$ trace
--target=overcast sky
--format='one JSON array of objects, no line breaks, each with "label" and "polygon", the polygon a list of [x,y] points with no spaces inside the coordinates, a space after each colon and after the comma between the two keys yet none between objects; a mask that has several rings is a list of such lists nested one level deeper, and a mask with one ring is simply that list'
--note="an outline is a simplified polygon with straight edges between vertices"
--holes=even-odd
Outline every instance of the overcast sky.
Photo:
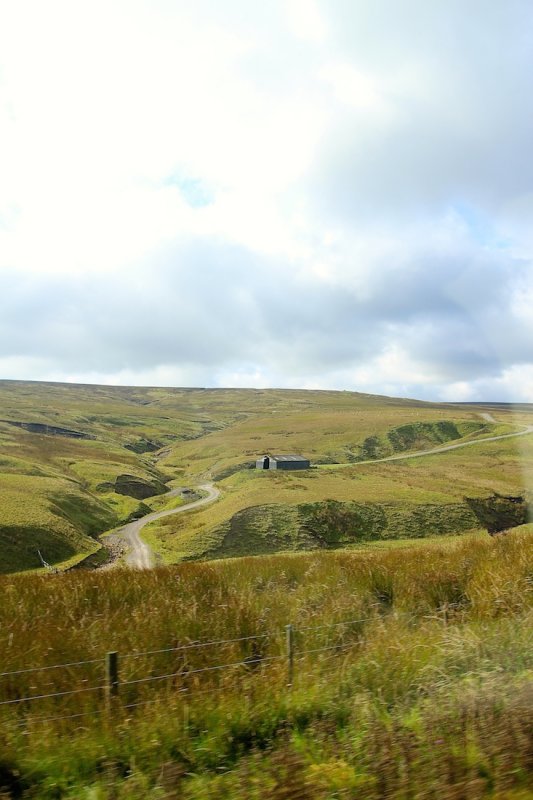
[{"label": "overcast sky", "polygon": [[526,0],[45,0],[0,0],[0,377],[124,384],[333,388],[444,400],[533,400],[533,4]]}]

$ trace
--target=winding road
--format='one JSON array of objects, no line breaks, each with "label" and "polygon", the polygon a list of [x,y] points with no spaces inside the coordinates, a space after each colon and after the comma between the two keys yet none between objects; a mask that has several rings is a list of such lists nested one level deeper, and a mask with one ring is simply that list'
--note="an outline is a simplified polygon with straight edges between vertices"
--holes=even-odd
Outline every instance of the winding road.
[{"label": "winding road", "polygon": [[328,468],[371,464],[415,458],[423,456],[427,456],[458,449],[483,443],[518,437],[533,433],[533,425],[529,425],[522,430],[507,434],[501,434],[496,436],[474,439],[470,441],[440,447],[436,448],[391,456],[379,459],[375,459],[336,465],[322,465]]},{"label": "winding road", "polygon": [[[128,566],[139,569],[150,569],[155,565],[151,548],[140,538],[140,531],[148,524],[163,517],[186,512],[205,505],[217,499],[220,492],[213,484],[207,483],[198,487],[201,491],[206,491],[208,495],[198,500],[177,508],[151,513],[139,519],[125,525],[108,537],[108,542],[115,548],[126,548],[125,561]],[[177,489],[168,493],[165,497],[170,498],[179,494],[181,490]]]},{"label": "winding road", "polygon": [[[154,558],[150,547],[140,537],[141,530],[148,524],[158,519],[179,513],[184,513],[212,502],[219,497],[220,491],[210,482],[197,487],[208,494],[199,500],[177,508],[151,513],[137,520],[127,524],[108,537],[108,541],[111,545],[111,550],[116,549],[122,550],[126,547],[125,560],[126,564],[136,569],[151,569],[154,565]],[[433,455],[483,443],[518,437],[533,433],[533,425],[529,425],[520,431],[472,440],[421,451],[390,456],[385,458],[356,462],[347,464],[321,465],[322,469],[328,469],[396,461]],[[179,494],[182,490],[176,489],[168,493],[166,497],[170,498]],[[488,421],[495,422],[491,415],[487,414],[480,415]],[[115,558],[104,568],[114,566],[117,559]]]}]

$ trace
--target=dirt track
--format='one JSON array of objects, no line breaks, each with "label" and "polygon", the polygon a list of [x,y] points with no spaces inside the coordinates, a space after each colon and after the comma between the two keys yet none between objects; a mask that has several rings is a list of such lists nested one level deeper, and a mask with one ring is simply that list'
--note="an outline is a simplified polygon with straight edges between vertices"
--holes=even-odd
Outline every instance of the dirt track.
[{"label": "dirt track", "polygon": [[[158,519],[179,513],[184,513],[214,501],[220,494],[219,490],[215,488],[213,484],[203,484],[197,488],[208,493],[206,497],[175,509],[166,510],[149,514],[136,521],[127,524],[108,537],[111,552],[123,553],[126,564],[136,569],[151,569],[154,565],[154,558],[150,547],[140,538],[140,531],[148,524]],[[176,496],[180,490],[174,490],[165,496],[169,497]],[[113,559],[106,567],[108,568],[117,564],[117,560]]]},{"label": "dirt track", "polygon": [[497,441],[505,439],[518,437],[528,434],[533,433],[533,426],[528,426],[523,430],[518,432],[477,439],[472,441],[459,443],[407,454],[392,456],[374,461],[369,461],[355,462],[360,464],[364,464],[398,460],[430,455],[476,445],[483,443]]},{"label": "dirt track", "polygon": [[[154,558],[150,547],[140,538],[140,532],[144,526],[160,518],[179,513],[184,513],[207,504],[217,499],[220,492],[214,485],[208,483],[197,487],[201,490],[208,492],[207,496],[195,502],[170,510],[154,512],[124,526],[109,537],[108,541],[113,558],[103,569],[117,565],[120,556],[124,555],[125,561],[129,566],[139,569],[151,569],[154,565]],[[522,431],[443,446],[429,450],[391,456],[385,458],[351,463],[349,466],[373,464],[422,457],[454,450],[483,443],[518,437],[533,433],[533,425],[525,427]],[[166,495],[169,497],[176,496],[180,490],[175,490]],[[343,467],[347,464],[327,465],[327,468]],[[490,415],[481,415],[486,419]]]},{"label": "dirt track", "polygon": [[512,433],[476,439],[466,442],[443,446],[436,448],[391,456],[384,458],[338,464],[319,465],[319,467],[330,469],[340,467],[366,465],[421,457],[450,451],[462,448],[500,440],[518,437],[533,433],[533,424],[520,431]]}]

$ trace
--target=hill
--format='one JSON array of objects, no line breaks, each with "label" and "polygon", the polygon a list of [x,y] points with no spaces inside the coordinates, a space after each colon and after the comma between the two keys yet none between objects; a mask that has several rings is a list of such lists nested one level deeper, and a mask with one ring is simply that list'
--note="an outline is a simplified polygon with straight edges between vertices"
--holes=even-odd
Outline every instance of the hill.
[{"label": "hill", "polygon": [[[530,525],[503,537],[471,535],[387,551],[319,552],[185,564],[148,571],[77,572],[56,576],[0,576],[0,647],[3,655],[0,679],[0,793],[2,797],[50,800],[205,800],[358,799],[407,798],[526,800],[533,790],[531,759],[531,705],[533,540]],[[117,692],[106,696],[105,652],[117,652]]]},{"label": "hill", "polygon": [[[217,504],[188,516],[169,517],[147,528],[144,535],[165,561],[203,557],[221,557],[299,549],[357,546],[367,542],[455,533],[482,527],[494,532],[527,521],[533,461],[533,436],[488,441],[493,437],[522,429],[533,421],[533,408],[525,407],[515,413],[510,407],[457,406],[343,393],[296,393],[294,400],[299,406],[246,419],[176,448],[163,459],[164,466],[192,479],[212,477],[223,494]],[[263,472],[253,469],[256,454],[275,451],[300,452],[311,458],[313,469],[295,473]],[[477,441],[477,445],[412,459],[383,461],[448,445],[462,444]]]},{"label": "hill", "polygon": [[38,548],[50,564],[72,563],[99,548],[95,536],[131,518],[147,513],[150,509],[144,501],[165,491],[175,474],[160,468],[161,455],[177,444],[205,434],[234,421],[238,414],[229,403],[217,402],[212,412],[196,400],[203,394],[184,390],[136,389],[9,381],[0,383],[0,543],[1,549],[0,572],[41,567]]},{"label": "hill", "polygon": [[[527,517],[533,455],[532,435],[492,440],[518,431],[533,421],[533,408],[435,404],[341,392],[118,388],[3,382],[0,386],[0,538],[3,573],[39,568],[38,548],[49,562],[66,566],[99,549],[98,534],[153,508],[167,508],[166,488],[215,481],[221,500],[204,509],[159,521],[144,529],[161,562],[210,558],[210,563],[184,563],[142,572],[126,570],[0,576],[0,644],[3,656],[0,684],[0,797],[208,800],[215,797],[256,799],[423,797],[517,800],[531,795],[531,634],[533,549]],[[249,469],[256,456],[268,451],[299,451],[310,457],[314,468],[300,473],[270,473]],[[105,664],[108,652],[118,653],[116,684]],[[490,538],[485,531],[514,527],[509,536]],[[424,451],[456,444],[467,446],[428,455]]]},{"label": "hill", "polygon": [[[353,545],[361,540],[419,536],[468,530],[481,524],[478,512],[465,498],[490,498],[499,494],[525,498],[532,453],[528,437],[491,442],[429,458],[398,462],[364,463],[390,455],[412,453],[447,443],[463,442],[513,431],[533,420],[532,408],[460,406],[331,391],[135,388],[0,381],[0,572],[40,568],[38,549],[49,563],[68,565],[99,549],[97,535],[164,503],[163,492],[178,485],[194,486],[207,477],[215,480],[222,491],[221,501],[203,511],[151,525],[145,534],[163,561],[290,549]],[[317,468],[297,475],[261,474],[249,469],[257,456],[269,451],[304,452]]]}]

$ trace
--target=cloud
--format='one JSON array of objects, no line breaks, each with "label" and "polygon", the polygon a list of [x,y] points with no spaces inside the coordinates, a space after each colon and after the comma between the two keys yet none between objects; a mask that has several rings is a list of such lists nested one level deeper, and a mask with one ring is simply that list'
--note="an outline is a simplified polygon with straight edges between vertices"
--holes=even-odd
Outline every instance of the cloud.
[{"label": "cloud", "polygon": [[[407,1],[274,2],[253,8],[242,0],[172,3],[162,0],[89,4],[84,8],[59,0],[44,4],[23,0],[0,11],[0,368],[5,377],[164,384],[316,386],[437,397],[512,394],[512,384],[531,364],[532,237],[529,223],[533,177],[529,155],[533,109],[527,82],[533,63],[527,37],[533,17],[529,4],[514,0],[501,7],[453,0],[444,6]],[[528,381],[516,386],[517,398],[530,390]]]},{"label": "cloud", "polygon": [[[35,357],[47,362],[54,376],[111,375],[154,383],[171,374],[206,385],[223,385],[248,379],[254,383],[290,386],[309,384],[378,390],[380,385],[406,393],[414,385],[425,397],[448,382],[477,381],[511,367],[514,354],[528,353],[531,338],[521,325],[495,326],[495,319],[514,318],[517,293],[521,297],[527,272],[518,265],[495,262],[489,254],[468,266],[447,259],[448,281],[428,266],[429,253],[410,260],[409,271],[376,261],[373,267],[379,279],[365,284],[365,295],[341,280],[333,282],[287,269],[284,261],[260,256],[242,247],[194,240],[175,242],[150,259],[150,266],[142,263],[129,273],[75,277],[34,275],[23,284],[18,273],[4,276],[5,291],[0,302],[0,359],[19,358],[25,365]],[[512,293],[511,268],[521,277]]]}]

